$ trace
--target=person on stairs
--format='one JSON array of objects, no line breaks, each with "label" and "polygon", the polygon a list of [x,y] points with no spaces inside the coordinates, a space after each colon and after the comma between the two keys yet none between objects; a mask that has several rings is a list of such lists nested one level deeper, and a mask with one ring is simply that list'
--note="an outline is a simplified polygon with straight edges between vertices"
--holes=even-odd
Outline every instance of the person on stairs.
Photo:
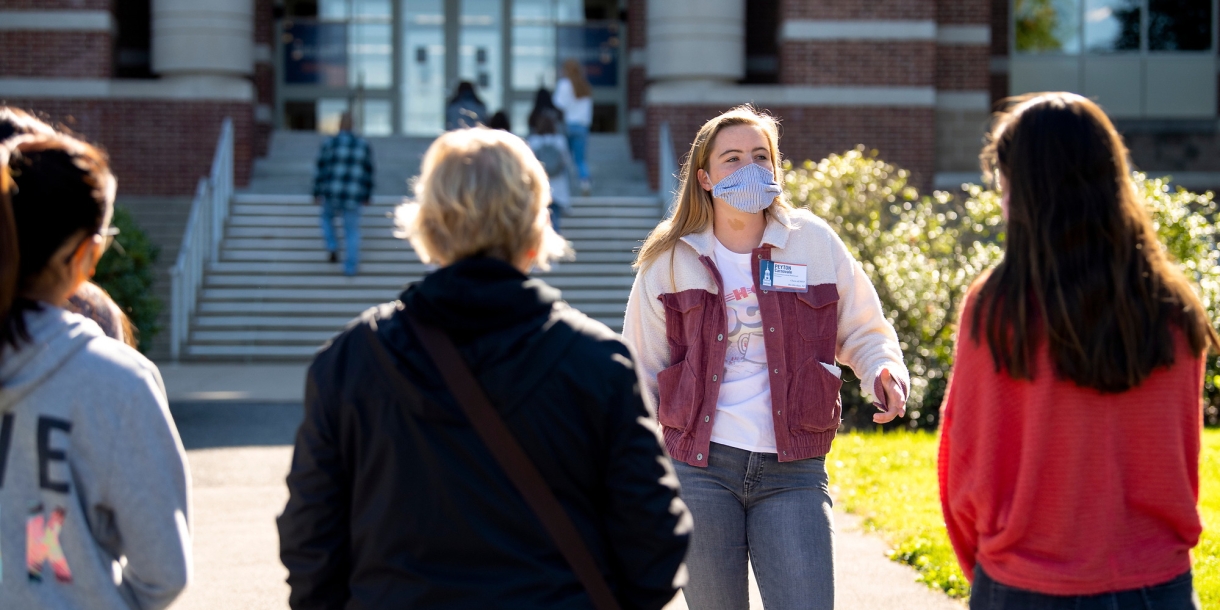
[{"label": "person on stairs", "polygon": [[570,183],[569,176],[572,172],[574,164],[564,135],[561,131],[560,124],[561,118],[557,111],[552,110],[541,113],[530,126],[531,132],[527,139],[530,148],[546,171],[551,191],[551,200],[548,206],[552,227],[557,233],[561,233],[561,220],[563,215],[568,212],[571,206]]},{"label": "person on stairs", "polygon": [[367,141],[353,133],[351,112],[344,112],[340,118],[340,132],[324,142],[319,151],[313,190],[314,202],[321,207],[320,219],[322,232],[331,263],[338,262],[338,245],[334,227],[334,216],[343,216],[346,253],[344,264],[344,274],[350,277],[357,273],[360,255],[360,233],[361,207],[369,205],[374,184],[374,163],[372,150]]},{"label": "person on stairs", "polygon": [[564,75],[557,84],[553,99],[554,103],[563,113],[569,145],[576,164],[582,194],[588,196],[591,191],[590,172],[586,157],[587,144],[593,112],[592,88],[579,61],[575,59],[569,59],[564,62],[563,69]]}]

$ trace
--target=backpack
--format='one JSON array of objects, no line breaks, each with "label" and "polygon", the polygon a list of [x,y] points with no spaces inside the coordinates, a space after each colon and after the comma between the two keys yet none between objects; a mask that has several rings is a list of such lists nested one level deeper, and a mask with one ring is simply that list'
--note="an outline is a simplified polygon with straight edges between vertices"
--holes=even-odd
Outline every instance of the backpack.
[{"label": "backpack", "polygon": [[567,159],[564,151],[554,144],[547,143],[540,146],[533,151],[537,159],[543,166],[547,173],[548,178],[551,178],[563,175],[567,168]]}]

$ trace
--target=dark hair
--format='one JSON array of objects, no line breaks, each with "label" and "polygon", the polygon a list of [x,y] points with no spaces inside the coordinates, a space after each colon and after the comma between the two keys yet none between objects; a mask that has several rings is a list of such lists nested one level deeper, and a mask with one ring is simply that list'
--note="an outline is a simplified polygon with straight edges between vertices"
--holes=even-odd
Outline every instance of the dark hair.
[{"label": "dark hair", "polygon": [[24,319],[24,312],[37,309],[38,305],[22,296],[39,278],[53,254],[71,238],[81,232],[93,234],[99,231],[111,211],[115,185],[106,157],[94,147],[65,135],[19,137],[9,151],[1,156],[0,175],[0,348],[11,345],[14,349],[29,338]]},{"label": "dark hair", "polygon": [[25,111],[14,107],[0,106],[0,143],[16,136],[33,134],[42,135],[54,135],[55,131],[52,127]]},{"label": "dark hair", "polygon": [[506,131],[511,131],[511,124],[508,115],[502,110],[497,112],[487,121],[487,127],[493,129],[498,129]]},{"label": "dark hair", "polygon": [[556,111],[548,109],[538,113],[533,119],[530,125],[530,131],[532,134],[545,135],[561,133],[561,121],[560,114]]},{"label": "dark hair", "polygon": [[980,159],[985,173],[1002,175],[1009,199],[1004,259],[977,284],[971,331],[976,339],[986,337],[997,371],[1004,367],[1013,378],[1034,379],[1034,348],[1045,339],[1056,374],[1083,386],[1106,392],[1121,392],[1139,385],[1155,368],[1174,363],[1175,343],[1171,325],[1181,328],[1195,353],[1220,346],[1220,341],[1202,304],[1183,274],[1170,262],[1158,240],[1150,217],[1132,182],[1122,139],[1102,110],[1088,99],[1070,93],[1043,93],[1015,99],[1009,110],[999,114]]},{"label": "dark hair", "polygon": [[454,95],[449,99],[448,103],[452,104],[462,99],[472,99],[481,103],[483,102],[479,99],[475,89],[474,84],[469,81],[460,81],[456,87]]},{"label": "dark hair", "polygon": [[540,133],[538,129],[538,122],[540,117],[545,114],[552,114],[561,126],[563,123],[563,112],[554,104],[552,92],[544,87],[540,87],[536,92],[534,104],[527,122],[530,133]]}]

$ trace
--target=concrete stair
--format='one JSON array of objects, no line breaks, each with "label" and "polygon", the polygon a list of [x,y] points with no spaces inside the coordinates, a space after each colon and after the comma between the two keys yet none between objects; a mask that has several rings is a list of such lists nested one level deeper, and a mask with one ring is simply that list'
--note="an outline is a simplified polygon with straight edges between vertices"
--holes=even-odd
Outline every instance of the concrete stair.
[{"label": "concrete stair", "polygon": [[[409,178],[418,173],[420,159],[431,140],[401,137],[371,138],[377,165],[377,183],[373,204],[364,209],[361,268],[357,277],[343,277],[341,264],[328,263],[319,228],[318,211],[310,195],[315,155],[323,137],[310,133],[278,132],[273,135],[268,157],[257,161],[249,188],[235,196],[218,260],[209,266],[183,355],[187,360],[302,360],[311,357],[319,347],[368,307],[395,299],[405,286],[429,273],[406,241],[393,236],[392,212],[406,197]],[[631,265],[635,251],[662,215],[656,195],[648,190],[643,165],[631,160],[626,136],[597,134],[591,139],[589,156],[594,186],[593,196],[574,198],[572,211],[563,220],[564,236],[572,242],[577,256],[538,276],[559,289],[570,304],[619,331],[633,276]]]},{"label": "concrete stair", "polygon": [[[351,278],[341,275],[341,264],[328,264],[317,226],[317,209],[306,196],[238,194],[219,259],[209,267],[184,356],[193,360],[295,360],[307,358],[354,317],[372,305],[394,299],[407,283],[420,279],[429,271],[406,242],[392,235],[393,198],[379,198],[364,212],[361,274]],[[630,267],[634,250],[657,222],[660,211],[655,197],[591,197],[575,200],[571,214],[565,218],[565,236],[575,244],[576,260],[559,263],[551,272],[538,275],[562,291],[567,302],[618,331],[633,277]]]},{"label": "concrete stair", "polygon": [[[255,161],[252,181],[246,192],[264,194],[306,194],[311,193],[316,154],[325,136],[311,132],[278,131],[272,134],[267,157]],[[655,196],[648,186],[644,164],[631,158],[629,141],[624,134],[591,134],[586,155],[590,170],[594,196]],[[374,154],[376,170],[374,195],[403,196],[408,194],[408,181],[418,174],[422,157],[431,143],[431,138],[393,136],[368,138]]]}]

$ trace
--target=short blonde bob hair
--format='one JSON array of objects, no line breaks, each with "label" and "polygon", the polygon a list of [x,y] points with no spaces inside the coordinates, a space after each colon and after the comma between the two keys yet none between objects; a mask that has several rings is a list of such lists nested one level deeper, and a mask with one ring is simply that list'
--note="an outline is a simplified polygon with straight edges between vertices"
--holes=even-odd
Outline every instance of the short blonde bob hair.
[{"label": "short blonde bob hair", "polygon": [[490,256],[514,264],[549,269],[551,262],[569,255],[570,249],[566,241],[552,229],[548,211],[551,195],[546,172],[522,139],[505,131],[477,127],[447,132],[436,139],[424,155],[420,175],[414,183],[415,201],[400,206],[396,212],[399,237],[408,239],[424,262],[446,266],[469,257]]}]

